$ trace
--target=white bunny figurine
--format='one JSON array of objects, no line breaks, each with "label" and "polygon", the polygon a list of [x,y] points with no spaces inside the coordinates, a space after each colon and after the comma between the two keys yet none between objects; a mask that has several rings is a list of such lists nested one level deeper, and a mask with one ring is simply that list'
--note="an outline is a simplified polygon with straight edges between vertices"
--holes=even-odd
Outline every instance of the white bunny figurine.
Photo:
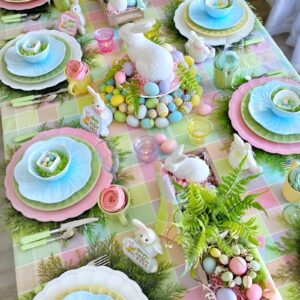
[{"label": "white bunny figurine", "polygon": [[94,91],[94,89],[90,86],[87,87],[87,88],[89,92],[94,98],[93,107],[95,111],[99,116],[101,120],[100,123],[100,135],[103,137],[107,137],[109,134],[108,126],[112,123],[113,117],[113,115],[111,111],[105,104],[100,95]]},{"label": "white bunny figurine", "polygon": [[136,227],[135,236],[135,240],[140,247],[152,258],[153,258],[159,254],[163,253],[162,247],[158,236],[157,235],[154,231],[154,230],[146,226],[140,221],[136,219],[132,219],[132,224]]},{"label": "white bunny figurine", "polygon": [[248,170],[248,169],[253,173],[258,173],[262,172],[263,169],[257,163],[254,157],[254,153],[253,153],[251,145],[248,143],[244,143],[244,141],[236,134],[234,134],[234,140],[231,145],[230,150],[228,157],[228,160],[230,164],[235,169],[244,158],[246,155],[247,157],[244,163],[243,170]]},{"label": "white bunny figurine", "polygon": [[167,80],[172,81],[174,78],[174,64],[172,56],[166,49],[146,38],[143,33],[149,31],[155,23],[155,19],[143,19],[133,23],[129,23],[124,25],[120,28],[119,35],[122,40],[127,44],[127,52],[130,59],[135,65],[137,71],[146,81],[157,82],[163,80]]},{"label": "white bunny figurine", "polygon": [[80,35],[84,35],[86,33],[85,24],[86,26],[86,21],[84,15],[82,13],[81,8],[78,1],[80,0],[73,0],[73,2],[70,9],[73,12],[78,16],[79,20],[79,22],[78,31]]},{"label": "white bunny figurine", "polygon": [[197,157],[191,157],[183,153],[184,145],[179,145],[173,153],[165,159],[164,165],[165,169],[172,173],[176,178],[196,182],[203,182],[209,177],[210,171],[208,166],[205,161]]},{"label": "white bunny figurine", "polygon": [[205,43],[205,39],[202,37],[197,35],[196,32],[192,31],[190,33],[191,37],[185,45],[186,50],[189,56],[190,56],[194,59],[196,63],[199,63],[204,61],[209,58],[213,58],[215,55],[215,49],[212,47],[207,46]]},{"label": "white bunny figurine", "polygon": [[118,13],[122,12],[126,10],[128,5],[128,1],[126,0],[109,0],[108,4],[108,8],[111,9],[112,9],[118,12]]}]

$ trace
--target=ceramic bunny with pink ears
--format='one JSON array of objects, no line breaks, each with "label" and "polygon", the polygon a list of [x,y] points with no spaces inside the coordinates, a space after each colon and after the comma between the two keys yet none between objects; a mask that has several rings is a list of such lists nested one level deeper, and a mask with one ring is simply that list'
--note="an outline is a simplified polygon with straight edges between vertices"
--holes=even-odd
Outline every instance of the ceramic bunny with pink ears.
[{"label": "ceramic bunny with pink ears", "polygon": [[70,9],[73,13],[77,15],[79,20],[78,31],[80,35],[84,35],[86,33],[85,24],[86,26],[86,21],[84,15],[83,16],[81,8],[79,4],[79,0],[73,0],[73,2],[70,8]]}]

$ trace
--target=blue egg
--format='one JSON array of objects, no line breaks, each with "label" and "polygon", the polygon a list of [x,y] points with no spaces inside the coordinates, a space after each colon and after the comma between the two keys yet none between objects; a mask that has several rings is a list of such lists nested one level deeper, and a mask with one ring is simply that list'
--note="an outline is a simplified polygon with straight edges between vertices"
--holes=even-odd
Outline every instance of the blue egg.
[{"label": "blue egg", "polygon": [[110,101],[113,95],[113,94],[110,93],[105,96],[105,97],[107,101]]},{"label": "blue egg", "polygon": [[106,81],[106,85],[115,85],[115,80],[113,79],[109,79],[111,80]]},{"label": "blue egg", "polygon": [[128,7],[135,7],[137,4],[137,0],[127,0],[127,3]]},{"label": "blue egg", "polygon": [[170,82],[167,80],[162,80],[161,82],[160,80],[159,86],[161,94],[165,94],[169,92],[168,91],[170,90]]},{"label": "blue egg", "polygon": [[140,126],[145,129],[149,129],[153,127],[154,125],[154,120],[152,119],[146,118],[140,121]]},{"label": "blue egg", "polygon": [[182,113],[178,111],[176,111],[172,112],[171,114],[169,114],[168,118],[171,123],[179,122],[182,118]]},{"label": "blue egg", "polygon": [[188,94],[184,94],[182,97],[183,101],[186,102],[190,101],[191,99],[191,95]]},{"label": "blue egg", "polygon": [[172,102],[168,104],[168,108],[170,112],[174,112],[176,109],[177,108],[174,102]]},{"label": "blue egg", "polygon": [[149,82],[144,85],[144,91],[146,95],[150,96],[154,96],[158,95],[160,90],[159,91],[159,87],[156,83],[150,82]]},{"label": "blue egg", "polygon": [[202,261],[202,265],[204,270],[207,274],[212,274],[215,270],[216,266],[216,262],[215,259],[209,256],[207,257]]},{"label": "blue egg", "polygon": [[232,289],[228,288],[221,288],[217,290],[216,295],[217,300],[237,300],[237,296],[236,295],[233,291]]},{"label": "blue egg", "polygon": [[182,97],[184,93],[182,89],[178,88],[180,89],[175,90],[172,94],[172,96],[176,98],[176,97],[181,98]]},{"label": "blue egg", "polygon": [[141,97],[139,99],[139,104],[145,104],[145,98]]},{"label": "blue egg", "polygon": [[170,95],[166,95],[162,97],[161,97],[159,101],[161,102],[159,103],[163,103],[167,105],[173,101],[173,97]]}]

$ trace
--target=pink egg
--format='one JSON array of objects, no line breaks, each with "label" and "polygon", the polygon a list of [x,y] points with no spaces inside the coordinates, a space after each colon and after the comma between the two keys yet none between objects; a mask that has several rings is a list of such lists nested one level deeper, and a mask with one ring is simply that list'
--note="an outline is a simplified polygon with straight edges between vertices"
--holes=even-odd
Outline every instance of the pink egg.
[{"label": "pink egg", "polygon": [[166,140],[161,144],[160,148],[160,151],[165,154],[169,154],[171,153],[176,149],[177,145],[177,144],[176,140]]},{"label": "pink egg", "polygon": [[212,107],[210,105],[203,103],[199,104],[199,105],[197,109],[198,114],[203,115],[203,116],[206,115],[210,114],[212,111]]},{"label": "pink egg", "polygon": [[261,287],[257,284],[254,284],[247,290],[246,295],[248,300],[260,300],[262,297],[262,291]]},{"label": "pink egg", "polygon": [[126,81],[126,76],[124,72],[120,71],[118,71],[115,75],[114,77],[117,83],[122,84]]},{"label": "pink egg", "polygon": [[236,275],[242,275],[246,273],[247,269],[247,263],[244,258],[240,257],[235,257],[231,259],[229,263],[229,267],[233,274],[234,273]]},{"label": "pink egg", "polygon": [[167,137],[163,134],[159,133],[154,136],[157,143],[160,145],[165,141],[167,140]]}]

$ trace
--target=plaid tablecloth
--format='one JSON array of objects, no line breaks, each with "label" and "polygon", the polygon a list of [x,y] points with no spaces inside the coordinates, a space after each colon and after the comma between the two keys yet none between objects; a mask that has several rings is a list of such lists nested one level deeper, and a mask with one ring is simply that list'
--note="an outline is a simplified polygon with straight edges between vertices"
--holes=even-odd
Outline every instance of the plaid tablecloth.
[{"label": "plaid tablecloth", "polygon": [[[111,135],[120,135],[122,147],[132,150],[126,161],[126,168],[136,179],[129,181],[129,189],[135,201],[129,211],[129,218],[135,217],[150,225],[154,223],[159,204],[159,191],[157,186],[153,164],[138,163],[133,148],[133,140],[146,132],[142,129],[133,129],[121,124],[113,123],[110,127]],[[282,175],[265,166],[263,175],[252,183],[251,190],[257,192],[269,190],[259,198],[259,202],[266,208],[269,218],[261,213],[249,212],[249,215],[255,214],[260,228],[259,238],[263,245],[260,252],[270,272],[274,272],[288,258],[275,255],[268,250],[267,246],[272,244],[285,234],[285,228],[278,220],[277,216],[281,214],[282,210],[287,203],[281,195],[281,187],[284,179]],[[31,106],[15,109],[7,103],[1,104],[1,114],[3,129],[4,145],[13,144],[14,138],[34,131],[45,122],[53,123],[63,117],[66,122],[78,118],[83,107],[91,103],[91,99],[87,94],[61,103],[46,104],[38,108]],[[14,252],[18,293],[21,294],[38,286],[37,267],[40,259],[48,257],[52,253],[59,255],[65,260],[75,258],[75,251],[84,249],[88,243],[87,237],[78,234],[70,242],[66,248],[62,248],[61,244],[57,242],[29,251],[22,252],[17,244],[14,244]],[[264,42],[247,48],[244,52],[241,70],[246,73],[252,71],[258,74],[279,69],[295,75],[295,71],[276,44],[261,25],[257,23],[256,28],[257,34],[264,37]],[[207,139],[204,145],[207,149],[220,176],[226,174],[230,169],[227,159],[227,153],[224,148],[230,138],[215,130]],[[179,248],[174,247],[165,251],[163,258],[174,263],[173,273],[175,277],[186,285],[190,290],[185,299],[197,299],[197,282],[187,277],[181,277],[184,267],[184,261]],[[107,25],[107,21],[98,1],[82,0],[81,4],[87,23],[87,29],[90,33],[97,28]],[[1,36],[23,31],[34,30],[47,27],[53,22],[53,18],[44,17],[38,22],[29,22],[11,25],[0,25]],[[210,61],[199,66],[199,73],[203,79],[204,101],[209,104],[217,92],[212,81],[212,65]],[[188,141],[186,126],[187,116],[180,122],[160,131],[172,138],[176,138],[178,143],[184,143],[186,151],[195,149]],[[109,223],[106,228],[97,228],[99,236],[102,240],[112,233],[117,233],[117,238],[121,239],[131,231],[132,227],[125,228],[116,223]],[[108,69],[113,59],[118,57],[120,53],[117,39],[114,52],[97,58],[101,65],[97,72],[102,73]],[[151,0],[150,6],[146,11],[146,15],[155,17],[159,19],[163,18],[163,6],[169,1],[161,0]],[[283,286],[277,281],[276,285],[279,289],[284,299],[288,299],[287,294],[287,285]],[[153,129],[148,133],[155,134],[159,129]]]}]

